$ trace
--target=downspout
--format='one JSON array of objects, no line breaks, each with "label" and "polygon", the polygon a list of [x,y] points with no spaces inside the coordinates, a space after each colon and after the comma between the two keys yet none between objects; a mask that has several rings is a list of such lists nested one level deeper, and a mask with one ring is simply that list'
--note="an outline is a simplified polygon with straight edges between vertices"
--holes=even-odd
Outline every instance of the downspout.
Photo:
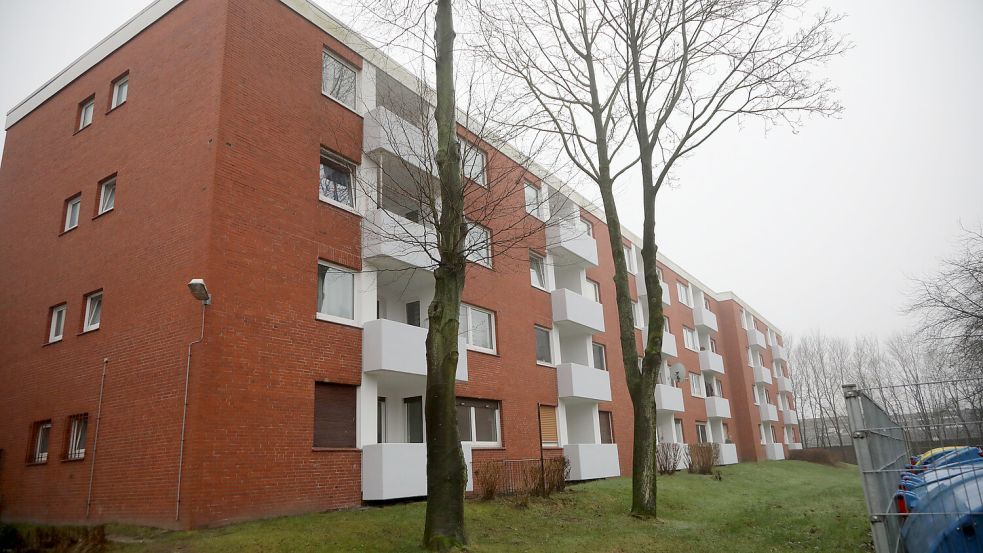
[{"label": "downspout", "polygon": [[185,379],[183,409],[182,418],[179,452],[179,461],[176,490],[175,521],[178,521],[180,516],[181,496],[181,488],[183,472],[183,461],[185,445],[186,428],[188,405],[190,373],[192,354],[192,349],[195,344],[202,342],[204,333],[205,309],[210,300],[202,300],[201,325],[199,338],[189,343],[188,347]]},{"label": "downspout", "polygon": [[103,402],[104,394],[104,387],[109,359],[107,357],[103,359],[103,364],[96,419],[96,423],[93,441],[92,461],[90,467],[90,473],[86,505],[86,519],[90,514],[94,477],[94,473],[97,455],[97,449]]}]

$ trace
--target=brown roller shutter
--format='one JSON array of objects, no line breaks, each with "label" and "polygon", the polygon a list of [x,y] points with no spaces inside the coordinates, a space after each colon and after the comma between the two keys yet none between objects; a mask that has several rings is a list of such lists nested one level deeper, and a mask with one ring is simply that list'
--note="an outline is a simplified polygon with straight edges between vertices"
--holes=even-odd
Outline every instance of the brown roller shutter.
[{"label": "brown roller shutter", "polygon": [[337,448],[352,448],[356,447],[355,431],[356,427],[356,386],[325,383],[315,383],[314,447]]},{"label": "brown roller shutter", "polygon": [[552,406],[541,405],[539,408],[540,422],[542,442],[545,444],[558,444],[558,436],[556,414],[556,408]]}]

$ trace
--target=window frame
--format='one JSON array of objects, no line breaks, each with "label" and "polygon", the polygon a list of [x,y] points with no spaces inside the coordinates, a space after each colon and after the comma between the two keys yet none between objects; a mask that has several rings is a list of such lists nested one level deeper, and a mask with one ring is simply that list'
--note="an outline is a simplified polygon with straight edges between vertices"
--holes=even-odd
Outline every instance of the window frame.
[{"label": "window frame", "polygon": [[[357,168],[356,164],[322,147],[320,151],[318,170],[318,200],[322,202],[356,214],[359,203],[357,199]],[[348,171],[350,193],[352,204],[350,205],[324,194],[323,180],[324,180],[322,167],[326,165],[335,167],[332,168],[337,171],[339,169]],[[337,183],[334,188],[337,190]]]},{"label": "window frame", "polygon": [[[528,180],[524,182],[524,197],[526,213],[541,221],[547,221],[550,215],[549,210],[549,206],[547,200],[544,196],[543,184],[537,185]],[[535,195],[534,202],[531,206],[528,195],[528,190],[533,190]]]},{"label": "window frame", "polygon": [[[538,325],[534,325],[535,346],[536,364],[545,366],[554,367],[556,364],[553,345],[553,333],[551,329]],[[542,333],[546,333],[545,334],[549,351],[548,350],[549,360],[543,360],[539,358],[539,339]]]},{"label": "window frame", "polygon": [[[487,168],[488,158],[487,153],[474,142],[462,136],[458,135],[459,144],[461,148],[461,172],[463,177],[469,181],[483,188],[488,188],[487,175]],[[478,179],[467,173],[468,164],[465,161],[469,159],[469,155],[476,155],[482,160],[479,169]]]},{"label": "window frame", "polygon": [[323,293],[323,281],[321,275],[321,267],[325,267],[327,271],[334,271],[350,275],[352,287],[352,318],[349,319],[343,316],[322,312],[320,302],[316,300],[315,313],[315,319],[323,321],[358,327],[360,314],[358,296],[356,292],[358,287],[358,272],[346,267],[330,263],[322,259],[318,259],[317,265],[316,282],[316,299]]},{"label": "window frame", "polygon": [[692,296],[692,291],[689,284],[685,284],[681,281],[677,281],[677,295],[678,299],[681,304],[691,308],[693,307]]},{"label": "window frame", "polygon": [[[101,320],[104,295],[102,289],[94,292],[90,293],[85,296],[85,306],[82,331],[84,333],[98,330],[101,326]],[[94,300],[98,299],[98,303],[99,321],[93,324],[90,321],[93,311]]]},{"label": "window frame", "polygon": [[[598,410],[598,417],[600,429],[601,429],[599,438],[601,444],[615,444],[617,443],[615,435],[615,428],[613,420],[613,412],[609,410]],[[606,425],[610,435],[610,441],[606,442],[604,440],[604,429]],[[605,426],[605,418],[607,423]]]},{"label": "window frame", "polygon": [[[709,426],[704,422],[696,422],[696,431],[697,443],[700,444],[711,443],[710,436]],[[702,437],[701,434],[701,429],[702,431]]]},{"label": "window frame", "polygon": [[627,244],[623,244],[623,249],[626,261],[626,267],[629,273],[633,275],[637,275],[637,270],[636,263],[634,255],[634,248],[633,244],[629,243]]},{"label": "window frame", "polygon": [[692,351],[699,352],[699,340],[698,335],[695,329],[683,325],[683,329],[684,347]]},{"label": "window frame", "polygon": [[632,300],[633,323],[636,329],[644,329],[644,314],[642,309],[641,304],[638,300]]},{"label": "window frame", "polygon": [[[591,348],[592,368],[599,370],[608,371],[606,360],[606,345],[592,341]],[[601,366],[598,366],[597,354],[598,350],[600,352]]]},{"label": "window frame", "polygon": [[[35,421],[32,425],[32,429],[27,458],[27,464],[32,465],[41,465],[47,463],[50,455],[52,422],[50,419]],[[44,438],[44,452],[41,451],[42,437]]]},{"label": "window frame", "polygon": [[[66,442],[63,460],[70,461],[80,461],[84,459],[86,455],[86,445],[88,438],[88,413],[78,413],[68,417],[68,424],[66,430]],[[81,440],[79,440],[79,434],[81,434]]]},{"label": "window frame", "polygon": [[[473,263],[489,268],[493,268],[492,236],[491,229],[483,225],[466,219],[466,223],[468,227],[465,237],[465,257],[467,261]],[[472,231],[476,229],[483,231],[485,235],[484,242],[486,246],[482,249],[485,254],[478,258],[471,257],[482,252],[470,251],[471,246],[468,244]]]},{"label": "window frame", "polygon": [[587,299],[591,299],[597,303],[601,303],[601,297],[600,284],[597,282],[588,278],[586,280],[587,286],[592,292],[592,296]]},{"label": "window frame", "polygon": [[[128,87],[129,75],[128,72],[119,77],[112,82],[112,90],[110,108],[111,111],[126,103],[128,96]],[[119,100],[120,93],[119,95],[120,89],[125,86],[125,90],[123,93],[123,99]]]},{"label": "window frame", "polygon": [[560,443],[560,436],[558,420],[557,405],[538,404],[539,428],[540,436],[544,438],[543,434],[542,425],[543,420],[542,415],[544,409],[552,413],[554,427],[556,430],[556,441],[548,441],[544,439],[540,439],[542,447],[559,447]]},{"label": "window frame", "polygon": [[[331,51],[327,48],[323,48],[322,53],[321,76],[321,94],[334,101],[340,105],[356,113],[358,102],[360,87],[360,70],[353,65]],[[328,90],[326,90],[326,76],[327,64],[326,62],[328,58],[338,63],[341,68],[350,70],[353,76],[353,86],[351,104],[349,104],[343,99],[334,95]]]},{"label": "window frame", "polygon": [[[460,322],[464,323],[463,328],[467,350],[490,354],[497,355],[496,312],[462,302],[460,307],[467,314],[466,321],[458,321],[460,326]],[[473,310],[491,315],[489,327],[491,348],[487,348],[472,344],[472,335],[471,312]],[[462,328],[458,328],[460,333]]]},{"label": "window frame", "polygon": [[[81,193],[78,193],[65,200],[64,205],[64,217],[62,233],[66,233],[79,227],[81,216]],[[73,207],[74,205],[74,224],[69,226],[73,212]]]},{"label": "window frame", "polygon": [[[51,344],[59,342],[64,339],[64,334],[67,318],[67,302],[52,306],[49,310],[49,330],[47,343]],[[55,334],[56,318],[59,313],[61,314],[60,325],[57,336]]]},{"label": "window frame", "polygon": [[486,402],[496,404],[495,413],[496,441],[479,441],[475,439],[477,436],[475,409],[474,405],[456,405],[456,407],[467,407],[469,411],[470,435],[471,440],[460,440],[461,442],[470,444],[472,448],[478,449],[487,448],[498,448],[502,447],[502,436],[501,413],[502,408],[501,401],[497,400],[493,400],[461,397],[456,401],[471,402]]},{"label": "window frame", "polygon": [[684,425],[682,419],[674,418],[673,421],[673,427],[674,431],[677,435],[675,437],[678,441],[672,442],[675,443],[685,444],[685,436]]},{"label": "window frame", "polygon": [[[546,257],[531,250],[529,251],[530,265],[530,270],[531,284],[534,288],[549,292],[549,286],[546,268]],[[533,279],[533,276],[537,274],[534,268],[538,262],[541,271],[538,273],[542,281],[542,285],[537,284]]]},{"label": "window frame", "polygon": [[705,384],[701,374],[689,372],[690,394],[691,396],[697,398],[705,398]]},{"label": "window frame", "polygon": [[[97,206],[97,217],[114,210],[115,206],[115,201],[117,186],[117,179],[116,174],[105,179],[99,183],[99,190]],[[111,187],[112,191],[112,205],[107,208],[105,205],[106,194],[107,188]]]},{"label": "window frame", "polygon": [[[78,114],[76,132],[83,130],[91,125],[94,120],[95,94],[78,104]],[[86,123],[86,115],[88,112],[88,120]]]}]

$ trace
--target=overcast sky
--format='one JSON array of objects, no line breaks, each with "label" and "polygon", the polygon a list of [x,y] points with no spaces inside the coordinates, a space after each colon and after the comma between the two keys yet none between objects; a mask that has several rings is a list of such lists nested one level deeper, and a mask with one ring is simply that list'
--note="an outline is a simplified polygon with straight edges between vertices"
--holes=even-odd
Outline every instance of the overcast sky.
[{"label": "overcast sky", "polygon": [[[918,0],[821,0],[814,3],[849,15],[841,27],[857,46],[828,69],[847,111],[839,119],[811,121],[797,136],[779,128],[764,135],[759,130],[731,128],[718,134],[677,170],[677,187],[659,193],[658,238],[663,252],[716,291],[733,290],[786,333],[798,334],[814,329],[847,337],[859,334],[889,335],[910,325],[900,312],[911,289],[910,277],[932,273],[941,258],[952,253],[961,224],[975,228],[983,223],[983,177],[979,176],[983,149],[978,134],[983,127],[983,1],[948,0],[934,4]],[[133,0],[49,0],[42,2],[0,0],[0,107],[4,113],[150,2]],[[623,222],[640,231],[642,214],[627,182],[621,210]]]}]

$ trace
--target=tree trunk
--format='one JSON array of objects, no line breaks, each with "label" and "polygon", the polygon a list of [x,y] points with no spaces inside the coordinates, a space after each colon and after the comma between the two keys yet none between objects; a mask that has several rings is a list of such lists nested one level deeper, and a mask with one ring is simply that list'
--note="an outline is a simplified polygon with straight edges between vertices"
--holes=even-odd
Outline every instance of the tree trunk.
[{"label": "tree trunk", "polygon": [[427,500],[423,546],[429,550],[446,551],[466,543],[464,520],[464,497],[467,479],[466,467],[457,430],[455,377],[458,360],[459,316],[461,297],[465,281],[465,260],[463,252],[463,238],[466,233],[464,214],[464,193],[461,172],[461,154],[457,136],[453,52],[455,37],[453,22],[452,0],[438,0],[435,19],[436,67],[436,95],[435,118],[437,130],[437,148],[436,157],[441,195],[441,210],[437,224],[439,260],[435,273],[435,296],[428,310],[426,403],[425,407],[427,458]]}]

